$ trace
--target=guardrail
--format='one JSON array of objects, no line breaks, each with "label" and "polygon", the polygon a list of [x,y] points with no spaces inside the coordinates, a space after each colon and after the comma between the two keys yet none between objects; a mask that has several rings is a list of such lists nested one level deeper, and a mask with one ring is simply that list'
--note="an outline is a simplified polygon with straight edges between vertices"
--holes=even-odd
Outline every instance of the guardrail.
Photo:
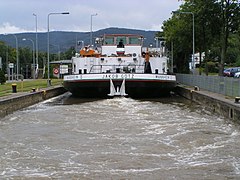
[{"label": "guardrail", "polygon": [[137,65],[133,64],[127,65],[116,65],[112,64],[110,65],[92,65],[90,69],[90,73],[101,73],[105,71],[109,73],[112,71],[115,72],[120,73],[120,69],[121,70],[127,73],[132,72],[143,73],[144,71],[144,65]]},{"label": "guardrail", "polygon": [[178,83],[190,86],[196,86],[202,89],[212,92],[216,93],[221,94],[232,97],[240,97],[240,79],[238,78],[227,77],[215,76],[207,76],[201,75],[203,76],[198,75],[184,74],[176,74],[177,81]]},{"label": "guardrail", "polygon": [[12,74],[14,75],[8,75],[10,76],[7,75],[5,76],[8,81],[21,80],[25,79],[23,78],[25,77],[21,74],[16,75],[18,74],[16,74]]}]

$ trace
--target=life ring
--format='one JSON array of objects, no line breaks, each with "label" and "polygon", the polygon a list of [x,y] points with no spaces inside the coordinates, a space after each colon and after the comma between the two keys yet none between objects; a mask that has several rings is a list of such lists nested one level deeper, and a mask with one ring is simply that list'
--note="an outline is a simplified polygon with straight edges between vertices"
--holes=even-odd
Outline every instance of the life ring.
[{"label": "life ring", "polygon": [[59,69],[58,68],[54,68],[53,71],[54,74],[59,74]]}]

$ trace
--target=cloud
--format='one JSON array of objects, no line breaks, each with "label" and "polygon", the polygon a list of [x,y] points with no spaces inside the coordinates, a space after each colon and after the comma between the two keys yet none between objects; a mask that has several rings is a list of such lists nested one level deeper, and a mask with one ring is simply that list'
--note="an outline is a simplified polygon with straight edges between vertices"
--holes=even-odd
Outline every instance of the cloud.
[{"label": "cloud", "polygon": [[20,28],[10,24],[9,22],[6,22],[1,25],[0,26],[0,34],[11,33],[28,32],[27,31],[27,30]]},{"label": "cloud", "polygon": [[176,0],[148,0],[147,2],[140,0],[66,0],[51,0],[53,1],[45,0],[9,0],[3,1],[0,6],[0,12],[5,15],[0,17],[0,33],[5,33],[33,32],[35,31],[35,18],[32,14],[37,14],[38,20],[38,32],[47,32],[47,17],[50,12],[63,12],[67,11],[71,13],[67,16],[63,15],[51,16],[50,21],[50,31],[56,30],[65,31],[82,31],[86,32],[90,31],[90,20],[91,14],[99,13],[96,17],[93,17],[93,31],[110,27],[116,27],[133,28],[147,30],[160,30],[164,20],[166,20],[171,16],[171,12],[179,7],[180,2]]}]

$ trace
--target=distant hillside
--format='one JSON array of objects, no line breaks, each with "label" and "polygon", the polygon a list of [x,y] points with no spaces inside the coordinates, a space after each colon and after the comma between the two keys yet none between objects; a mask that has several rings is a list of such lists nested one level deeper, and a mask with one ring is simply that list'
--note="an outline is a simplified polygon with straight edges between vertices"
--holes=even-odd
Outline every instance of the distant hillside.
[{"label": "distant hillside", "polygon": [[[90,44],[90,33],[88,32],[70,32],[60,31],[56,31],[54,32],[50,32],[50,51],[55,53],[59,51],[59,47],[61,52],[65,51],[71,47],[76,47],[76,42],[79,41],[84,41],[85,46],[86,45]],[[136,34],[144,36],[145,40],[144,41],[144,46],[149,46],[151,43],[155,48],[155,42],[154,38],[157,31],[148,31],[131,29],[121,28],[108,28],[104,29],[93,32],[93,37],[99,37],[105,34]],[[22,41],[23,38],[29,38],[35,41],[36,34],[34,33],[21,33],[17,34],[14,35],[16,35],[18,39],[18,43],[19,47],[31,47],[32,49],[32,43],[29,41]],[[47,33],[38,33],[38,43],[39,51],[46,52],[47,50]],[[9,45],[15,48],[16,44],[15,38],[11,35],[0,35],[0,41],[4,41],[5,42]],[[79,47],[77,46],[77,48],[81,48]]]}]

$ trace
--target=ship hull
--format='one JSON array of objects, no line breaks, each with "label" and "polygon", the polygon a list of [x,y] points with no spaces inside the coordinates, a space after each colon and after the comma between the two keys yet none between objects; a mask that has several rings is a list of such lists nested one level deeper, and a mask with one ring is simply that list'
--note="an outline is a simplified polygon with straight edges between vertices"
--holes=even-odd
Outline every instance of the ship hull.
[{"label": "ship hull", "polygon": [[110,94],[111,88],[111,80],[115,89],[119,91],[124,81],[125,94],[122,96],[127,96],[133,98],[152,98],[166,96],[175,88],[176,84],[175,76],[167,75],[160,75],[162,76],[151,74],[147,74],[149,75],[144,74],[140,75],[132,74],[100,74],[90,75],[84,74],[82,75],[71,75],[65,78],[64,79],[64,86],[67,90],[71,92],[73,96],[79,97],[90,98],[97,98],[95,97],[107,98],[115,95]]}]

